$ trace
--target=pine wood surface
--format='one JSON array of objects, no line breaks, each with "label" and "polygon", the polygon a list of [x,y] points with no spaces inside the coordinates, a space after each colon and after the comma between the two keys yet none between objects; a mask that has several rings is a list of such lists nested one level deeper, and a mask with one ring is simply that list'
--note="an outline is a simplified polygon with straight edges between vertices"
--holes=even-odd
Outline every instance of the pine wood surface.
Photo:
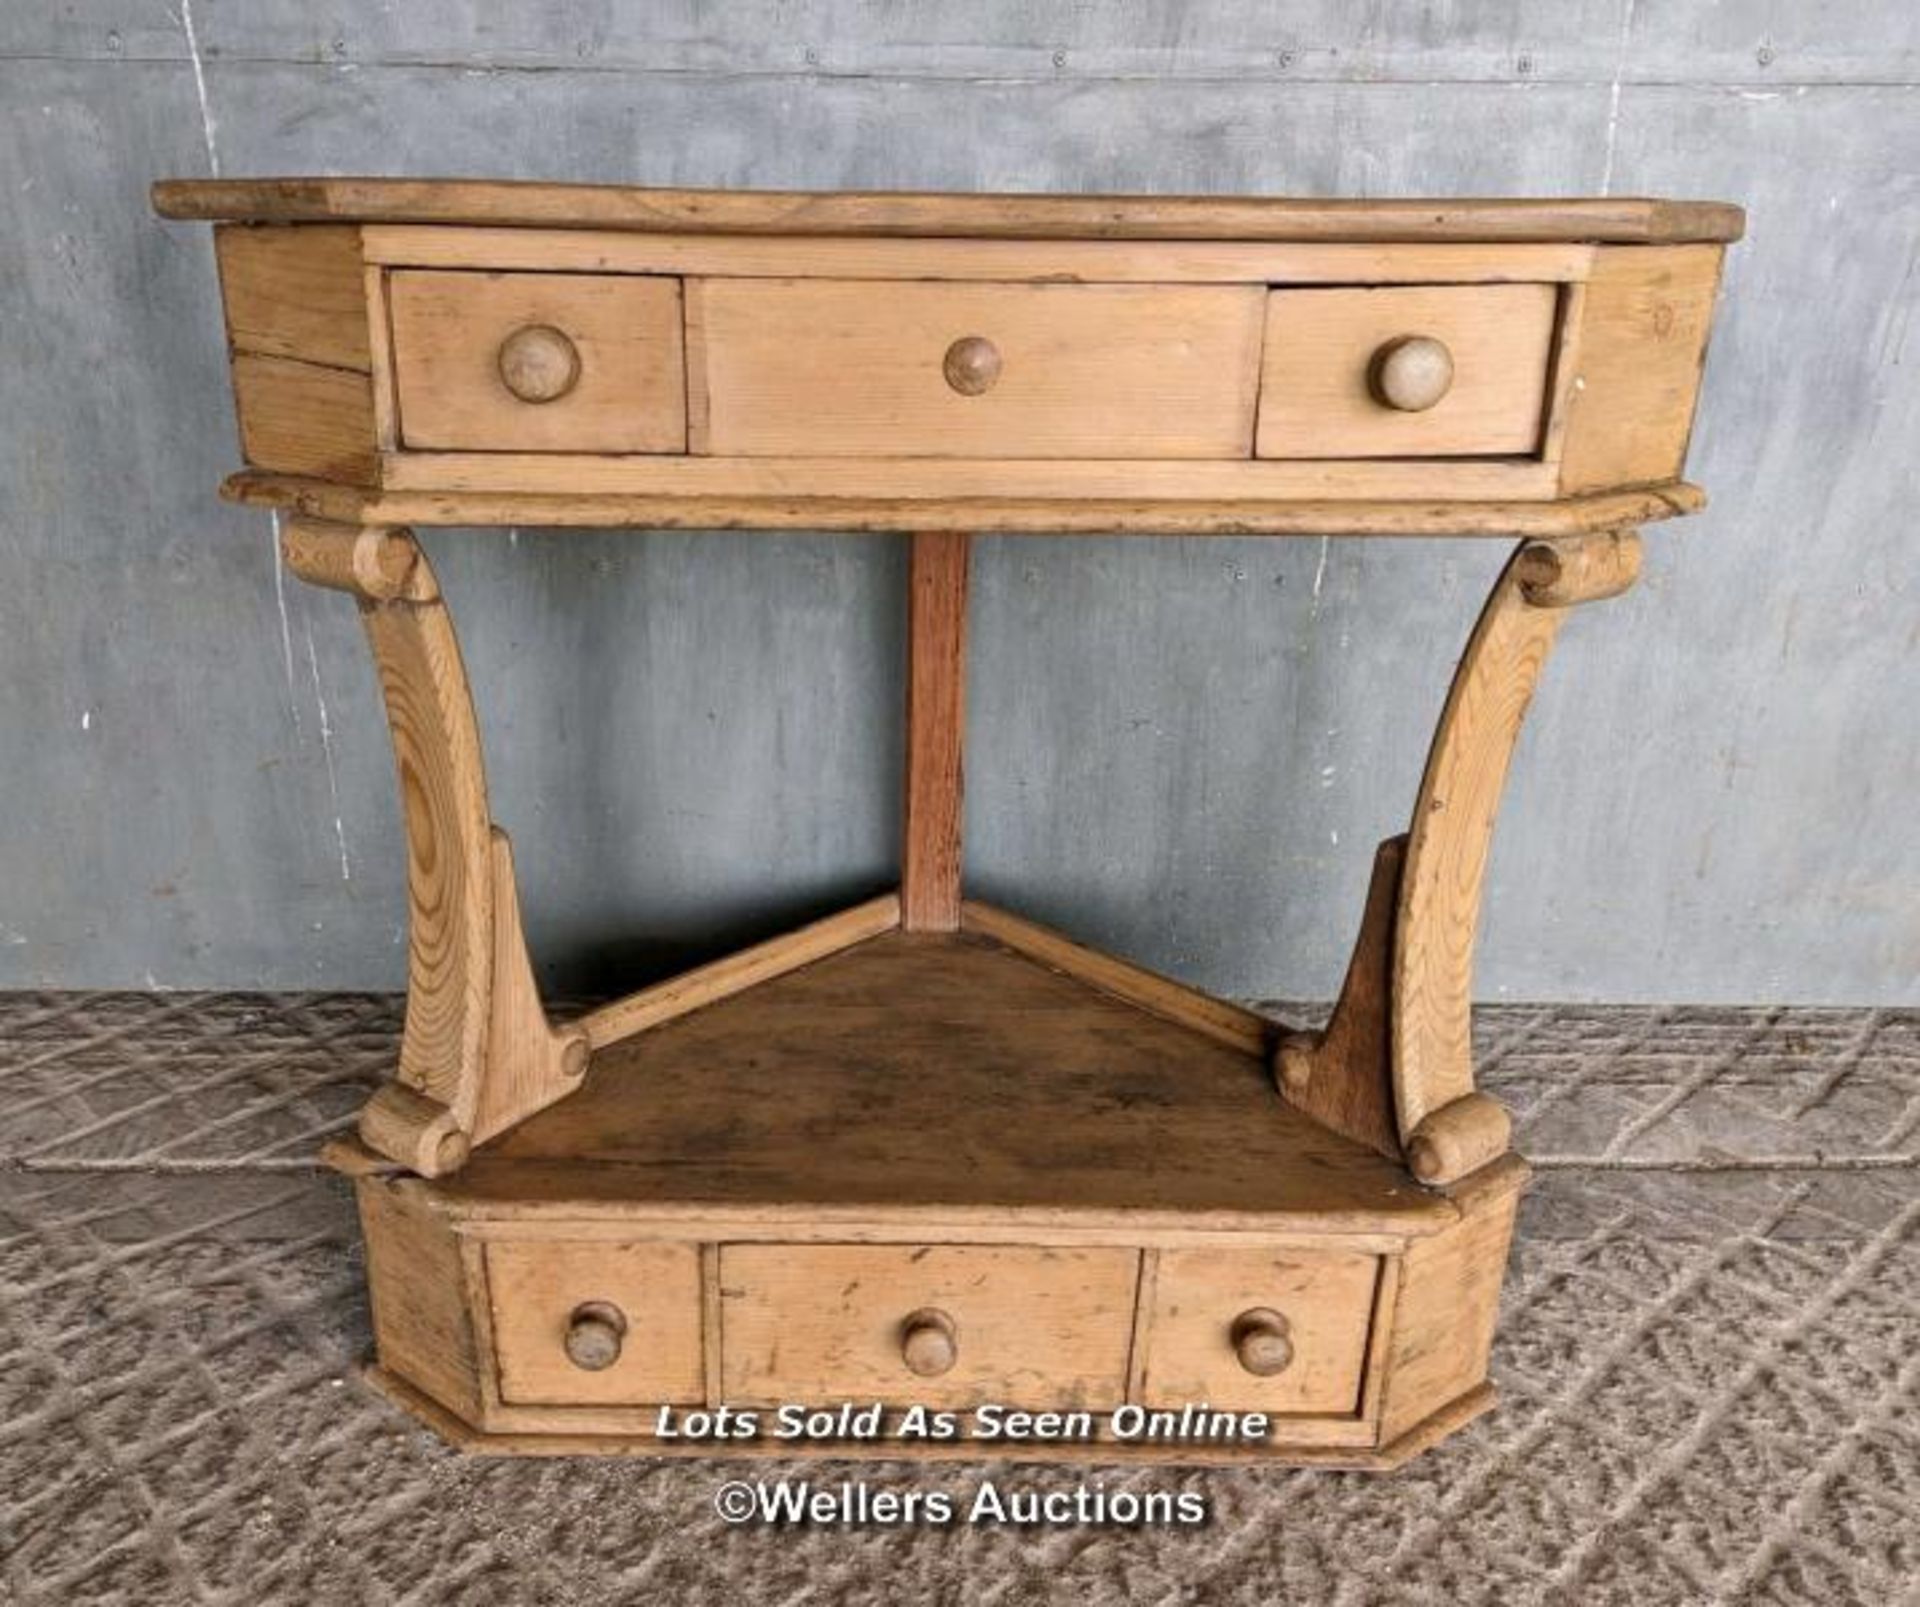
[{"label": "pine wood surface", "polygon": [[[409,449],[607,453],[679,453],[687,447],[680,281],[659,277],[404,271],[393,274],[388,290],[401,442]],[[548,330],[577,353],[578,380],[564,395],[530,404],[511,393],[501,374],[501,349],[517,331]]]},{"label": "pine wood surface", "polygon": [[813,1207],[1044,1222],[1174,1221],[1298,1229],[1301,1217],[1356,1233],[1422,1232],[1451,1218],[1450,1206],[1381,1157],[1290,1110],[1276,1097],[1259,1056],[1235,1051],[976,935],[888,933],[599,1052],[580,1091],[477,1150],[461,1172],[441,1183],[448,1199],[467,1203],[663,1205],[694,1211]]},{"label": "pine wood surface", "polygon": [[[817,1246],[728,1244],[719,1251],[723,1370],[720,1398],[740,1404],[910,1398],[939,1408],[988,1402],[1032,1409],[1110,1409],[1124,1401],[1138,1262],[1137,1252],[1114,1248],[855,1245]],[[929,1307],[949,1318],[954,1335],[951,1367],[932,1376],[914,1377],[902,1361],[902,1319]]]},{"label": "pine wood surface", "polygon": [[244,505],[281,508],[324,519],[375,524],[671,529],[817,530],[889,534],[919,530],[990,533],[1186,535],[1535,537],[1549,539],[1681,517],[1706,506],[1705,492],[1687,481],[1545,502],[1445,502],[1422,496],[1398,500],[1172,500],[1003,496],[835,498],[790,491],[757,495],[593,494],[374,490],[295,475],[242,471],[224,480],[221,495]]},{"label": "pine wood surface", "polygon": [[[1256,451],[1263,458],[1364,458],[1531,454],[1538,449],[1545,418],[1544,403],[1559,297],[1551,284],[1275,289],[1266,297],[1264,358]],[[1434,405],[1416,412],[1383,406],[1369,388],[1369,362],[1392,340],[1410,336],[1440,341],[1452,355],[1452,383]]]},{"label": "pine wood surface", "polygon": [[1173,284],[1282,284],[1578,282],[1586,278],[1599,248],[1588,244],[1511,244],[1403,242],[1390,244],[1260,243],[1211,239],[1132,241],[1077,239],[902,238],[802,236],[771,237],[626,233],[608,231],[371,224],[360,231],[364,260],[385,265],[578,273],[659,273],[692,277]]},{"label": "pine wood surface", "polygon": [[1046,237],[1337,240],[1673,241],[1738,239],[1745,220],[1740,208],[1720,203],[1637,198],[1340,200],[1285,198],[844,192],[721,191],[504,181],[310,176],[161,180],[152,187],[153,204],[163,217],[274,222],[365,221],[588,227],[724,234],[997,235]]},{"label": "pine wood surface", "polygon": [[[708,412],[706,451],[716,457],[813,457],[1071,459],[1245,458],[1251,449],[1264,291],[1252,286],[892,283],[881,293],[860,280],[696,280],[702,338],[697,354]],[[962,395],[942,373],[942,355],[968,336],[991,341],[1005,367],[980,394]]]}]

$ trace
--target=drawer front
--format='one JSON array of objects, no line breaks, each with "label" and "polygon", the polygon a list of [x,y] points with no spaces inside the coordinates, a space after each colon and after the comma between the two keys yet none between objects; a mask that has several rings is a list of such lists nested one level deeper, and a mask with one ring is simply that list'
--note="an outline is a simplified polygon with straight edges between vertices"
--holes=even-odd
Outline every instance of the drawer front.
[{"label": "drawer front", "polygon": [[485,1250],[493,1335],[502,1399],[509,1404],[615,1404],[696,1403],[704,1397],[700,1252],[696,1246],[670,1243],[603,1243],[495,1242]]},{"label": "drawer front", "polygon": [[[1221,1409],[1289,1414],[1350,1414],[1357,1412],[1381,1262],[1373,1255],[1313,1251],[1167,1250],[1158,1253],[1144,1319],[1140,1393],[1144,1405],[1170,1408],[1204,1400]],[[1282,1343],[1278,1350],[1260,1338],[1277,1330]]]},{"label": "drawer front", "polygon": [[1336,458],[1534,455],[1541,446],[1559,292],[1552,283],[1275,290],[1268,295],[1256,454],[1265,458]]},{"label": "drawer front", "polygon": [[874,1399],[956,1407],[988,1401],[1016,1406],[1109,1409],[1123,1400],[1138,1268],[1137,1252],[1123,1249],[1038,1249],[965,1246],[806,1246],[728,1245],[720,1251],[723,1398],[743,1404]]},{"label": "drawer front", "polygon": [[689,282],[689,313],[696,391],[704,382],[705,450],[715,455],[1048,458],[1234,458],[1251,454],[1263,291],[1259,286],[1107,286],[713,279]]},{"label": "drawer front", "polygon": [[637,276],[409,270],[393,272],[388,287],[400,443],[411,449],[607,453],[680,453],[686,444],[685,368],[680,285],[677,279]]}]

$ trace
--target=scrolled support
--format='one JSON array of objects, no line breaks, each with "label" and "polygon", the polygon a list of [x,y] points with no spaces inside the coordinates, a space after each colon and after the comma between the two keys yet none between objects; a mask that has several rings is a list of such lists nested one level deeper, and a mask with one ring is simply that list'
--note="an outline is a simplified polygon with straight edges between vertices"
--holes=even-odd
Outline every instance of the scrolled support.
[{"label": "scrolled support", "polygon": [[1454,676],[1418,793],[1397,896],[1391,966],[1391,1070],[1397,1134],[1424,1182],[1446,1184],[1496,1157],[1506,1147],[1506,1116],[1490,1098],[1475,1092],[1471,1043],[1472,968],[1484,877],[1495,822],[1511,754],[1542,668],[1570,604],[1617,595],[1631,585],[1639,569],[1640,541],[1632,530],[1520,546],[1495,583]]},{"label": "scrolled support", "polygon": [[472,1146],[579,1086],[588,1053],[582,1033],[552,1029],[541,1008],[522,934],[509,843],[490,819],[477,720],[452,620],[426,555],[406,529],[331,524],[305,518],[290,520],[282,532],[282,559],[300,578],[356,596],[381,687],[394,751],[408,850],[408,992],[396,1080],[377,1091],[361,1114],[360,1137],[369,1148],[425,1176],[443,1175],[463,1165]]}]

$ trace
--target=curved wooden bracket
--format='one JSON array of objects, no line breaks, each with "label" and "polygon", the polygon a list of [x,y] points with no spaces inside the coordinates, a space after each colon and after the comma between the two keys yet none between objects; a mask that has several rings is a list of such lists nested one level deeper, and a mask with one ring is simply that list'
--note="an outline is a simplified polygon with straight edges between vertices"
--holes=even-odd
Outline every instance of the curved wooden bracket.
[{"label": "curved wooden bracket", "polygon": [[1475,1090],[1471,1048],[1472,966],[1484,874],[1509,760],[1528,704],[1567,607],[1624,592],[1639,573],[1640,541],[1631,530],[1518,547],[1493,587],[1456,670],[1427,762],[1408,835],[1382,843],[1347,978],[1329,1025],[1323,1033],[1292,1035],[1278,1046],[1275,1071],[1284,1097],[1326,1125],[1406,1162],[1422,1183],[1452,1183],[1506,1152],[1511,1123],[1497,1102]]},{"label": "curved wooden bracket", "polygon": [[409,973],[405,1026],[395,1082],[378,1091],[361,1116],[361,1136],[369,1147],[426,1176],[439,1176],[463,1164],[470,1147],[578,1087],[588,1056],[584,1033],[551,1029],[540,1006],[523,938],[509,840],[490,822],[477,722],[453,624],[426,556],[408,531],[295,519],[282,531],[282,558],[299,577],[356,596],[381,685],[394,749],[408,845]]},{"label": "curved wooden bracket", "polygon": [[1435,1183],[1451,1181],[1505,1151],[1506,1123],[1487,1120],[1484,1095],[1463,1106],[1475,1094],[1471,1046],[1472,966],[1484,874],[1509,760],[1544,663],[1570,604],[1617,595],[1629,587],[1639,572],[1640,544],[1636,531],[1620,531],[1560,542],[1522,544],[1497,580],[1456,669],[1417,796],[1397,909],[1392,978],[1392,1071],[1397,1127],[1404,1146],[1426,1137],[1419,1151]]}]

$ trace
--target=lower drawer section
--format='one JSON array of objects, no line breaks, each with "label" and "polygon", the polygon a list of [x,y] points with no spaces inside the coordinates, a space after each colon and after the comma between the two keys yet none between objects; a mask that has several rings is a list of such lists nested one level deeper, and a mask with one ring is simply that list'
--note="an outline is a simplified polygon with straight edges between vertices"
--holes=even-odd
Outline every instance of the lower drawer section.
[{"label": "lower drawer section", "polygon": [[1015,1407],[1107,1409],[1123,1401],[1140,1255],[1129,1249],[879,1245],[725,1245],[720,1252],[722,1399],[740,1404],[877,1399],[950,1407],[988,1401]]},{"label": "lower drawer section", "polygon": [[875,1402],[953,1409],[989,1404],[1019,1409],[1106,1412],[1126,1403],[1158,1412],[1193,1407],[1269,1414],[1278,1437],[1355,1444],[1369,1432],[1368,1373],[1386,1261],[1374,1254],[1331,1248],[1086,1247],[887,1243],[730,1243],[504,1238],[484,1243],[485,1303],[500,1405],[507,1408],[652,1408],[704,1404],[755,1407]]}]

